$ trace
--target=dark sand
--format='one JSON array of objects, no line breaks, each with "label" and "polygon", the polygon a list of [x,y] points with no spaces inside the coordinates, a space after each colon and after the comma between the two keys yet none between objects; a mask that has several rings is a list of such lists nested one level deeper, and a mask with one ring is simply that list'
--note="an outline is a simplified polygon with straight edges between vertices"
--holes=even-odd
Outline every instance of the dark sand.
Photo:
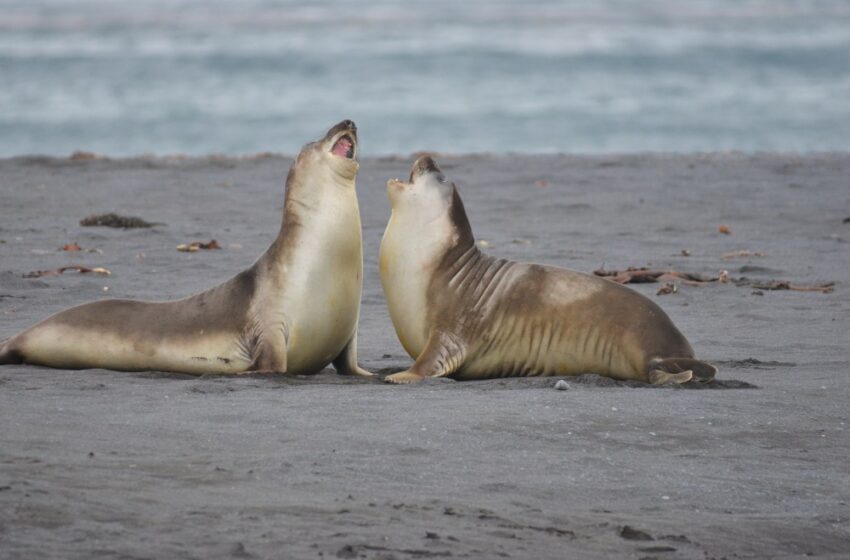
[{"label": "dark sand", "polygon": [[[682,285],[678,294],[655,296],[659,283],[634,286],[668,311],[702,357],[722,367],[715,389],[632,387],[589,375],[570,381],[569,391],[554,391],[555,379],[520,379],[459,383],[443,379],[408,388],[337,376],[331,369],[312,377],[252,376],[223,378],[101,371],[61,371],[29,366],[0,366],[0,557],[5,558],[608,558],[847,558],[850,553],[850,355],[850,299],[847,295],[850,252],[850,154],[809,156],[733,155],[688,156],[444,156],[438,160],[461,190],[476,235],[492,254],[588,270],[646,265],[801,284],[836,282],[834,293],[755,290],[730,284]],[[270,157],[92,161],[20,158],[0,161],[0,335],[6,337],[65,307],[103,297],[177,298],[211,286],[250,265],[277,234],[288,158]],[[411,363],[397,342],[386,310],[377,273],[378,245],[389,214],[385,179],[407,174],[411,157],[364,160],[358,186],[365,233],[365,284],[360,329],[360,362],[386,374]],[[109,211],[166,224],[149,229],[82,228],[80,218]],[[34,279],[22,275],[69,264],[107,267],[112,277],[76,274]],[[224,249],[181,254],[175,245],[215,238]],[[724,252],[761,251],[767,256],[722,260]],[[71,241],[102,253],[57,251]]]}]

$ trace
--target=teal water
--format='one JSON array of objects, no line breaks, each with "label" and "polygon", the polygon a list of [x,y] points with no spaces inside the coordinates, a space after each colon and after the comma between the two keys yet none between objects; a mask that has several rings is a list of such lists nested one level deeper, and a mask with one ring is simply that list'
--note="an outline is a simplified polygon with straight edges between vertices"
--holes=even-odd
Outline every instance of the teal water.
[{"label": "teal water", "polygon": [[0,0],[0,156],[37,153],[63,155],[79,149],[114,155],[293,152],[339,119],[350,118],[359,123],[363,154],[407,153],[420,150],[464,152],[802,151],[850,150],[850,2],[833,0],[644,0],[549,1],[535,0],[353,2],[344,0],[297,2],[265,0]]}]

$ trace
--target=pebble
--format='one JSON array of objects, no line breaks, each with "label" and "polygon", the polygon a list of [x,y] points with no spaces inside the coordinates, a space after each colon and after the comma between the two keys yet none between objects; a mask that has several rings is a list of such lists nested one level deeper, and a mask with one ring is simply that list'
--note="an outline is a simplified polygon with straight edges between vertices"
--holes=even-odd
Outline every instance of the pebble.
[{"label": "pebble", "polygon": [[555,389],[561,391],[565,391],[569,389],[569,386],[567,382],[563,380],[558,380],[554,386]]}]

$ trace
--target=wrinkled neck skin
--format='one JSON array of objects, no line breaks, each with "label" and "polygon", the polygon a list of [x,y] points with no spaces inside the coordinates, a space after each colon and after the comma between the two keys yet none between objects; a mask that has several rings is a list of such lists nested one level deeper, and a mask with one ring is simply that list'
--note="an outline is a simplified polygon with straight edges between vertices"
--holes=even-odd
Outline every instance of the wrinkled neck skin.
[{"label": "wrinkled neck skin", "polygon": [[[480,296],[477,292],[491,284],[497,277],[499,272],[509,261],[484,254],[476,246],[473,234],[461,200],[456,188],[452,187],[451,194],[443,207],[438,210],[439,218],[430,218],[431,224],[440,219],[448,224],[442,228],[434,228],[424,223],[422,229],[425,233],[426,238],[433,237],[433,253],[429,257],[435,265],[428,287],[427,297],[432,300],[447,297],[449,293],[454,293],[463,298]],[[451,231],[450,237],[444,237],[442,243],[437,242],[439,231]],[[452,292],[445,292],[445,288],[451,288]],[[429,219],[428,214],[424,213],[425,218]]]}]

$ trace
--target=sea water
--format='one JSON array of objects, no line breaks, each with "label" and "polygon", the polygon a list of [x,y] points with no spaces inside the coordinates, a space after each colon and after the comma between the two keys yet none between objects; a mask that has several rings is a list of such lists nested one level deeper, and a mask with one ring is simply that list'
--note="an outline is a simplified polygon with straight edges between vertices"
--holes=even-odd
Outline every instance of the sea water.
[{"label": "sea water", "polygon": [[112,155],[292,152],[339,120],[350,117],[359,124],[362,154],[406,154],[416,151],[549,153],[553,152],[718,151],[821,151],[850,149],[850,2],[835,0],[568,0],[392,0],[370,1],[324,0],[0,0],[0,156],[27,154],[65,155],[77,149]]}]

